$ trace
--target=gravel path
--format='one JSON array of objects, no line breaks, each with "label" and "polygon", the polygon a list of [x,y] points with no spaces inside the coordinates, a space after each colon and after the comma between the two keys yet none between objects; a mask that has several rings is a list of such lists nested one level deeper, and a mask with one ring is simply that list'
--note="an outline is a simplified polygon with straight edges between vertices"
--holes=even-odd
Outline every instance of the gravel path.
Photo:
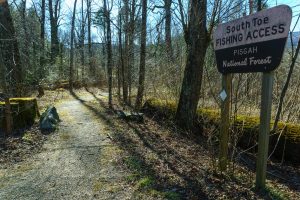
[{"label": "gravel path", "polygon": [[129,188],[124,189],[127,183],[123,183],[125,174],[121,171],[110,157],[112,153],[117,153],[113,145],[107,135],[109,128],[96,117],[83,103],[85,101],[93,101],[94,97],[88,93],[84,93],[79,100],[75,98],[59,103],[56,107],[62,119],[59,130],[52,135],[45,143],[41,152],[28,160],[23,162],[8,169],[0,169],[0,199],[101,199],[125,199],[132,198]]}]

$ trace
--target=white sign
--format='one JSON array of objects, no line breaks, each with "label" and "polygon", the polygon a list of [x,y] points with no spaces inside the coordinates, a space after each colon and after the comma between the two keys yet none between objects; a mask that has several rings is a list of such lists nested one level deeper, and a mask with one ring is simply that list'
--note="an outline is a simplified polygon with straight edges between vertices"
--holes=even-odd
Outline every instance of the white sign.
[{"label": "white sign", "polygon": [[[286,5],[281,5],[276,7],[261,11],[257,13],[235,20],[227,23],[221,24],[217,27],[214,33],[214,46],[215,50],[223,49],[242,45],[261,42],[266,41],[287,37],[289,32],[290,25],[292,17],[292,11],[290,7]],[[241,54],[248,53],[244,50],[239,52]]]},{"label": "white sign", "polygon": [[214,33],[214,47],[216,56],[218,71],[224,74],[229,73],[267,72],[275,70],[280,64],[284,50],[290,27],[292,16],[292,12],[290,7],[286,5],[281,5],[276,7],[261,11],[256,13],[227,23],[221,24],[217,27]]},{"label": "white sign", "polygon": [[225,90],[223,89],[220,94],[220,97],[223,102],[227,97],[227,94]]}]

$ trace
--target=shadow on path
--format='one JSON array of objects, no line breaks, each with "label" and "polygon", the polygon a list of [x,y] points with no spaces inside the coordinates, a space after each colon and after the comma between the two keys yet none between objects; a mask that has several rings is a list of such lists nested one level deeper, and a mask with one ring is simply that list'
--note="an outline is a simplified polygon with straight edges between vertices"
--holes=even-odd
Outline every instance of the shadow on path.
[{"label": "shadow on path", "polygon": [[[177,191],[183,199],[197,198],[198,199],[208,199],[207,195],[202,190],[204,182],[199,181],[197,176],[192,177],[188,175],[193,170],[195,170],[195,165],[201,171],[201,175],[204,176],[205,171],[194,163],[186,159],[184,155],[179,155],[177,151],[173,148],[169,147],[168,141],[164,140],[156,133],[150,130],[150,128],[145,124],[134,125],[129,122],[125,122],[121,120],[112,118],[114,115],[114,111],[109,109],[106,103],[91,92],[87,91],[98,101],[99,105],[105,109],[105,112],[101,112],[95,107],[90,105],[79,97],[76,93],[72,92],[72,96],[83,104],[87,108],[93,112],[98,118],[106,123],[111,129],[113,133],[112,137],[115,144],[117,145],[129,155],[138,160],[142,167],[141,172],[143,177],[153,176],[157,182],[155,189],[159,191]],[[146,157],[149,152],[155,153],[158,159],[154,162],[163,162],[163,167],[167,168],[168,173],[160,174],[154,164],[150,162]],[[174,162],[181,163],[185,166],[179,170],[174,166]],[[183,182],[177,183],[171,180],[174,175]],[[119,122],[124,123],[124,127],[117,126],[115,120],[119,120]],[[130,135],[130,130],[136,135]],[[137,138],[140,141],[136,141]],[[166,169],[162,170],[166,172]],[[129,129],[126,130],[127,126]]]}]

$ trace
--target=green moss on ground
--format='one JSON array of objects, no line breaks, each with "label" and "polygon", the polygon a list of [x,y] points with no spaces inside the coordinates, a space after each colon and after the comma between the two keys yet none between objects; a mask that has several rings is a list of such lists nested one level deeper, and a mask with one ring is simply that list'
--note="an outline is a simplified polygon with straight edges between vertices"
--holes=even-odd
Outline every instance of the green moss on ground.
[{"label": "green moss on ground", "polygon": [[[278,124],[278,128],[274,136],[270,137],[270,148],[273,149],[277,142],[277,139],[280,135],[280,139],[275,153],[279,157],[284,155],[287,160],[295,161],[300,163],[299,152],[300,154],[300,124],[286,123],[280,121]],[[259,131],[260,120],[258,116],[254,116],[238,115],[236,119],[232,120],[232,129],[236,132],[234,133],[240,134],[241,140],[241,146],[246,145],[252,146],[255,141]],[[143,111],[154,115],[160,117],[168,119],[173,119],[176,113],[177,104],[173,101],[167,101],[156,99],[150,99],[145,102],[143,107]],[[197,111],[197,115],[195,121],[195,125],[202,127],[209,126],[213,125],[218,127],[220,123],[220,111],[211,109],[206,109],[198,108]],[[273,121],[270,126],[273,127]],[[283,155],[283,150],[285,152]]]},{"label": "green moss on ground", "polygon": [[[165,117],[174,117],[175,115],[177,106],[175,102],[166,101],[162,101],[157,99],[151,99],[146,102],[144,106],[144,110],[148,110],[156,112],[156,114],[161,115],[165,115]],[[259,124],[260,122],[259,117],[253,116],[238,115],[234,121],[232,125],[235,128],[242,130],[247,133],[248,132],[258,132]],[[286,137],[290,140],[300,143],[300,125],[298,124],[287,123],[279,122],[278,125],[278,132],[282,132],[282,136]],[[207,121],[216,125],[219,125],[220,119],[220,112],[216,110],[210,109],[206,109],[198,108],[197,111],[197,118],[200,122]],[[274,124],[272,122],[271,126]]]},{"label": "green moss on ground", "polygon": [[155,182],[153,178],[151,177],[145,177],[141,179],[136,183],[136,187],[139,189],[147,189],[151,188],[154,184]]},{"label": "green moss on ground", "polygon": [[33,143],[34,141],[34,135],[33,134],[29,132],[25,132],[22,138],[22,140],[29,143]]}]

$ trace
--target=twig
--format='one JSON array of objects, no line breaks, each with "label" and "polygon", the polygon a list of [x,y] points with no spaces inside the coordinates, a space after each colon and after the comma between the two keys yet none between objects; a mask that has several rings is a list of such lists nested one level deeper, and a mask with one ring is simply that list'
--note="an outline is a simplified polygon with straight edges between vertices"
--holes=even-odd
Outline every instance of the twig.
[{"label": "twig", "polygon": [[277,147],[282,134],[286,127],[286,124],[281,131],[278,138],[277,137],[277,141],[275,147],[273,149],[272,153],[269,155],[268,160],[269,160],[274,153]]}]

